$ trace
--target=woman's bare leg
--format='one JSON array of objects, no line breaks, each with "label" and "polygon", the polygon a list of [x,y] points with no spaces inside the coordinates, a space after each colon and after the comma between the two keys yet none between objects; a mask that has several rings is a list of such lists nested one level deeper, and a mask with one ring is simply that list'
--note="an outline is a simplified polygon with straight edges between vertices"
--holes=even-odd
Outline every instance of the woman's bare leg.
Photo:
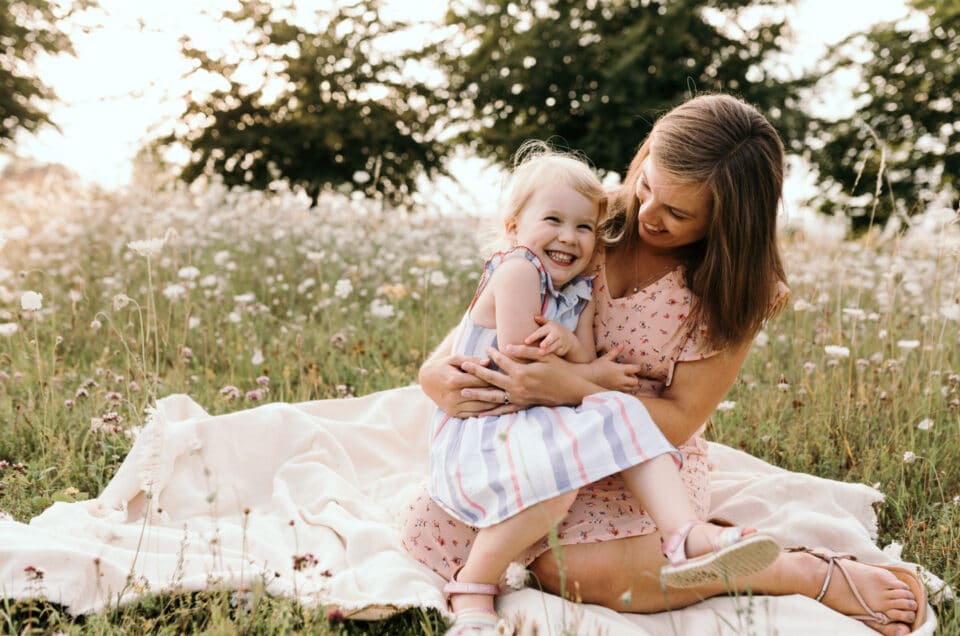
[{"label": "woman's bare leg", "polygon": [[[721,581],[694,588],[661,590],[658,573],[663,561],[658,533],[644,536],[602,542],[563,546],[563,560],[568,596],[621,611],[648,613],[686,607],[706,598],[751,589],[754,594],[773,595],[802,594],[814,599],[819,592],[826,574],[827,563],[805,553],[782,553],[774,564],[758,573],[732,581]],[[867,602],[874,609],[899,622],[883,626],[872,623],[866,624],[886,636],[907,634],[918,606],[909,588],[886,570],[855,562],[844,562]],[[842,576],[833,576],[822,603],[843,614],[863,614],[862,610]],[[557,561],[550,551],[535,560],[530,568],[546,590],[559,594],[560,579]]]},{"label": "woman's bare leg", "polygon": [[[525,550],[549,533],[550,529],[562,520],[576,498],[577,491],[572,491],[531,507],[500,523],[483,529],[477,534],[465,563],[456,576],[457,582],[497,584],[510,562],[516,559]],[[451,598],[451,606],[454,611],[470,608],[493,609],[493,598],[487,595],[457,594]]]}]

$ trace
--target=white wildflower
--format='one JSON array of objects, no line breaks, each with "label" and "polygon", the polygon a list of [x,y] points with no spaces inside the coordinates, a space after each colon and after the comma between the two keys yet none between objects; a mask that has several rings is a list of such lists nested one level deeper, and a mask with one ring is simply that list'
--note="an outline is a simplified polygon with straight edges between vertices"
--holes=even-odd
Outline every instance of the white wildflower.
[{"label": "white wildflower", "polygon": [[900,340],[897,342],[897,346],[902,349],[907,351],[915,349],[920,346],[920,340]]},{"label": "white wildflower", "polygon": [[952,303],[946,303],[941,306],[940,311],[941,315],[947,320],[955,322],[960,322],[960,303],[954,302]]},{"label": "white wildflower", "polygon": [[861,320],[865,318],[866,314],[864,310],[857,308],[848,307],[842,309],[842,313],[847,316],[850,316],[856,319]]},{"label": "white wildflower", "polygon": [[242,319],[239,313],[235,311],[228,313],[227,318],[228,322],[235,324],[240,323]]},{"label": "white wildflower", "polygon": [[798,299],[793,306],[794,311],[799,312],[804,312],[812,309],[814,305],[802,299]]},{"label": "white wildflower", "polygon": [[447,277],[441,270],[435,270],[430,273],[429,279],[429,284],[433,286],[440,287],[446,286],[449,282]]},{"label": "white wildflower", "polygon": [[199,318],[192,315],[188,320],[188,329],[195,329],[200,326],[201,322]]},{"label": "white wildflower", "polygon": [[129,297],[122,293],[114,296],[113,301],[113,307],[115,311],[119,311],[128,305],[132,301]]},{"label": "white wildflower", "polygon": [[217,286],[218,282],[218,278],[214,275],[211,274],[204,277],[199,281],[200,287],[208,288]]},{"label": "white wildflower", "polygon": [[185,280],[195,280],[200,274],[200,270],[193,266],[186,266],[179,269],[178,273],[178,277]]},{"label": "white wildflower", "polygon": [[925,418],[917,424],[917,428],[924,431],[929,430],[934,426],[934,422],[931,418]]},{"label": "white wildflower", "polygon": [[21,297],[20,302],[22,309],[30,311],[39,311],[42,307],[42,301],[43,297],[40,293],[32,291],[26,291]]},{"label": "white wildflower", "polygon": [[187,294],[187,290],[185,286],[176,282],[175,284],[171,284],[165,287],[162,292],[165,297],[171,300],[179,299]]},{"label": "white wildflower", "polygon": [[169,229],[167,233],[163,238],[154,238],[128,242],[127,247],[139,255],[147,258],[151,258],[157,255],[162,249],[171,236],[171,232]]},{"label": "white wildflower", "polygon": [[902,561],[902,553],[903,545],[897,541],[893,541],[882,549],[883,553],[895,561]]},{"label": "white wildflower", "polygon": [[90,324],[90,329],[95,332],[101,330],[99,329],[103,326],[102,325],[101,321],[97,319],[93,319]]},{"label": "white wildflower", "polygon": [[808,361],[803,364],[803,368],[806,375],[811,375],[816,369],[816,364],[811,361]]},{"label": "white wildflower", "polygon": [[736,401],[722,401],[717,405],[716,410],[719,411],[724,412],[733,410],[736,405]]},{"label": "white wildflower", "polygon": [[78,303],[83,300],[83,293],[78,290],[72,289],[68,292],[68,296],[72,303]]},{"label": "white wildflower", "polygon": [[303,294],[310,289],[316,285],[316,280],[311,277],[300,282],[297,287],[297,291],[299,294]]},{"label": "white wildflower", "polygon": [[254,302],[256,298],[254,292],[249,292],[239,295],[235,295],[233,299],[236,304],[240,305],[244,305],[249,304]]},{"label": "white wildflower", "polygon": [[373,300],[370,306],[370,314],[375,317],[380,318],[390,318],[395,315],[394,306],[378,298]]},{"label": "white wildflower", "polygon": [[19,328],[17,323],[9,322],[0,324],[0,336],[9,337],[16,333]]},{"label": "white wildflower", "polygon": [[524,566],[517,562],[511,562],[508,566],[504,575],[504,579],[508,586],[514,589],[522,589],[526,584],[529,574],[528,570]]},{"label": "white wildflower", "polygon": [[336,283],[334,291],[334,295],[342,299],[346,299],[353,292],[353,286],[350,280],[346,279],[339,279]]},{"label": "white wildflower", "polygon": [[226,264],[230,257],[230,251],[223,250],[218,252],[213,256],[214,263],[218,266],[222,266]]},{"label": "white wildflower", "polygon": [[261,349],[257,348],[254,352],[251,358],[251,364],[257,366],[263,364],[264,360],[264,356]]},{"label": "white wildflower", "polygon": [[910,451],[905,451],[903,455],[903,462],[909,464],[913,463],[918,459],[914,452]]},{"label": "white wildflower", "polygon": [[842,358],[847,358],[850,356],[850,352],[849,348],[843,346],[833,345],[828,345],[824,347],[825,353],[830,357],[839,359]]}]

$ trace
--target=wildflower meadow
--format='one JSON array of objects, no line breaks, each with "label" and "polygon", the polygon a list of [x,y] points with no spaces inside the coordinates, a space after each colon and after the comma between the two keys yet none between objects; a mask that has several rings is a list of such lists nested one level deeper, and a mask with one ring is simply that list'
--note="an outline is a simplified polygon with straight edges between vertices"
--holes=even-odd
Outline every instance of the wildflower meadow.
[{"label": "wildflower meadow", "polygon": [[[0,186],[0,521],[27,521],[55,502],[94,498],[114,475],[156,398],[186,392],[213,414],[268,401],[291,402],[362,395],[415,382],[419,365],[458,319],[475,291],[489,219],[451,212],[440,214],[394,209],[380,202],[329,194],[311,209],[307,198],[285,190],[269,194],[219,186],[134,189],[110,195],[54,180]],[[790,470],[874,486],[886,496],[878,507],[880,547],[923,565],[948,585],[930,592],[944,634],[960,633],[960,616],[951,592],[960,582],[960,236],[955,214],[927,217],[896,232],[877,230],[850,241],[823,232],[785,230],[782,237],[792,294],[784,311],[759,334],[736,384],[710,421],[707,436]],[[439,633],[444,629],[439,613],[415,610],[378,622],[349,621],[337,613],[265,595],[240,605],[231,591],[161,595],[145,592],[139,601],[91,616],[71,616],[53,602],[0,599],[0,631],[7,633],[184,633]]]}]

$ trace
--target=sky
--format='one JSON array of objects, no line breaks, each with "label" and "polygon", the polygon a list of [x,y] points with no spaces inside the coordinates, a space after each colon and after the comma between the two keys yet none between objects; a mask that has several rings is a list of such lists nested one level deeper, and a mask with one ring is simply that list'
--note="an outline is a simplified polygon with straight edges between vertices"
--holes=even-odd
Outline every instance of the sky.
[{"label": "sky", "polygon": [[[98,0],[104,12],[103,27],[74,37],[76,57],[63,56],[44,59],[38,64],[38,73],[57,93],[61,101],[50,110],[53,120],[61,127],[61,132],[48,128],[34,136],[19,136],[16,154],[43,162],[62,163],[88,181],[111,189],[124,186],[131,178],[132,160],[144,138],[175,119],[183,107],[181,96],[189,86],[183,76],[189,67],[179,54],[178,39],[185,29],[208,36],[219,32],[217,23],[201,12],[230,4],[228,0],[166,0],[162,3],[139,0]],[[904,0],[798,0],[787,14],[798,37],[787,63],[796,71],[810,66],[819,58],[827,45],[881,21],[899,19],[908,13]],[[410,19],[441,20],[447,4],[446,0],[385,0],[384,19],[394,15]],[[840,113],[852,106],[842,95],[826,99],[821,108]],[[465,174],[477,176],[478,165],[462,159],[458,168]],[[488,174],[477,179],[476,187],[487,188],[495,177]],[[301,0],[300,6],[323,6],[323,0]],[[810,187],[799,178],[792,188]]]}]

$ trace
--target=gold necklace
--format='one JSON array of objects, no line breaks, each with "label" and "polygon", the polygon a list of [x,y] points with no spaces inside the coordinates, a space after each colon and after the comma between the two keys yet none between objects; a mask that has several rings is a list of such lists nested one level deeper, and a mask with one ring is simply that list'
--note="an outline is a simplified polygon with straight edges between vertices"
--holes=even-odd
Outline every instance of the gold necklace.
[{"label": "gold necklace", "polygon": [[653,274],[641,279],[638,271],[637,262],[635,261],[634,266],[636,283],[632,288],[632,294],[635,294],[661,278],[678,266],[677,264],[670,264],[664,268],[659,269]]}]

